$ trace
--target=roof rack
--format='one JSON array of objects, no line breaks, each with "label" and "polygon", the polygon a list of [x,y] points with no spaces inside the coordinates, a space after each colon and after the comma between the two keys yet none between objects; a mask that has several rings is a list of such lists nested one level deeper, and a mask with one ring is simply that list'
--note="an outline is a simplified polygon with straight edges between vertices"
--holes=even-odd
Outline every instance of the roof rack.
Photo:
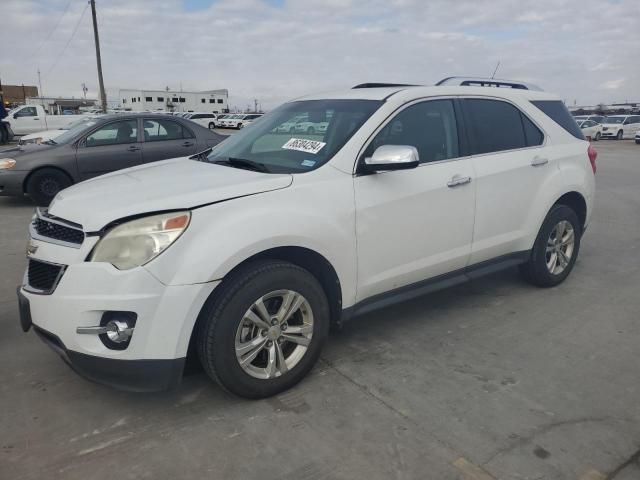
[{"label": "roof rack", "polygon": [[419,86],[417,85],[411,84],[391,83],[387,83],[374,82],[370,83],[364,83],[356,85],[351,89],[371,88],[392,87],[400,87]]},{"label": "roof rack", "polygon": [[507,88],[542,91],[541,87],[528,83],[510,80],[476,77],[460,77],[454,76],[445,78],[437,83],[435,84],[438,86],[473,86],[490,87]]}]

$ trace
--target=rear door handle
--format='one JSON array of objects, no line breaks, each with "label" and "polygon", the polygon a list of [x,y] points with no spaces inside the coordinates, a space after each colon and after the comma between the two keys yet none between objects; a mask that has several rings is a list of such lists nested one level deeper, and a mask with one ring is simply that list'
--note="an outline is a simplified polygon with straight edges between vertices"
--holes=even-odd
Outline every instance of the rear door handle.
[{"label": "rear door handle", "polygon": [[128,149],[128,151],[132,152],[139,151],[140,149],[140,147],[134,146],[130,146]]},{"label": "rear door handle", "polygon": [[451,188],[467,184],[471,182],[471,177],[463,177],[459,175],[454,175],[447,183],[447,187]]},{"label": "rear door handle", "polygon": [[536,166],[541,166],[546,164],[550,161],[546,158],[535,156],[531,162],[531,166],[538,167]]}]

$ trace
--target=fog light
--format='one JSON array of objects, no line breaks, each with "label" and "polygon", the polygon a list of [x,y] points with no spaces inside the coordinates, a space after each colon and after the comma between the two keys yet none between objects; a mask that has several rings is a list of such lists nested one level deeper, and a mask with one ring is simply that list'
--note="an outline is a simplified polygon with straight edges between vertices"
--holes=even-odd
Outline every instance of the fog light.
[{"label": "fog light", "polygon": [[76,333],[81,334],[89,334],[98,335],[103,344],[110,349],[119,350],[123,350],[127,348],[130,342],[135,326],[137,318],[137,314],[133,312],[121,311],[106,311],[102,316],[101,321],[99,326],[77,327]]},{"label": "fog light", "polygon": [[105,326],[108,339],[116,343],[121,343],[125,342],[129,340],[133,332],[134,328],[129,326],[125,321],[115,320],[111,320]]}]

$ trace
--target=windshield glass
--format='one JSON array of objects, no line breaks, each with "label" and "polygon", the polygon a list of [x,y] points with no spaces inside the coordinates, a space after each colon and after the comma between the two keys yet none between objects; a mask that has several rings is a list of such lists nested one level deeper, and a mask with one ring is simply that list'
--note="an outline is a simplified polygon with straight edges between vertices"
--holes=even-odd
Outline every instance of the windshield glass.
[{"label": "windshield glass", "polygon": [[[327,162],[351,137],[378,108],[384,102],[375,100],[308,100],[287,103],[264,116],[250,128],[244,129],[214,147],[207,159],[210,162],[223,162],[231,160],[243,160],[261,164],[268,173],[301,173],[315,169]],[[304,124],[298,121],[304,117]]]},{"label": "windshield glass", "polygon": [[96,125],[96,119],[83,119],[69,124],[64,128],[65,132],[55,138],[52,142],[59,144],[68,143],[66,142],[72,141],[76,138],[78,134]]},{"label": "windshield glass", "polygon": [[610,116],[612,117],[607,117],[606,122],[606,123],[613,124],[622,124],[624,120],[627,117],[620,117]]}]

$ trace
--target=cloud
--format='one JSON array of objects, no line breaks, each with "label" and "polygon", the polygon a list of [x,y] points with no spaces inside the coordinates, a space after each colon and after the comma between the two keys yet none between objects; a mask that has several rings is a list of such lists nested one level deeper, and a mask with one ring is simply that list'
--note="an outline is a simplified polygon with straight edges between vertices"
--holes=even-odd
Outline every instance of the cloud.
[{"label": "cloud", "polygon": [[[609,3],[598,0],[539,0],[533,9],[508,0],[369,0],[135,0],[97,0],[97,5],[105,82],[109,97],[117,98],[119,88],[181,88],[185,90],[230,89],[230,104],[244,107],[256,98],[267,108],[306,93],[349,87],[360,82],[379,81],[432,84],[449,75],[490,75],[498,60],[502,63],[497,76],[531,81],[566,98],[586,104],[611,101],[615,98],[640,98],[640,63],[634,58],[640,41],[640,1],[630,0]],[[3,27],[0,32],[0,45],[11,45],[0,55],[0,73],[3,83],[37,84],[37,68],[41,69],[44,94],[82,96],[81,83],[86,83],[95,98],[97,80],[91,21],[88,12],[61,60],[54,64],[79,19],[86,2],[73,0],[59,26],[40,50],[36,50],[63,13],[68,0],[2,0]],[[625,79],[617,85],[612,78]]]}]

